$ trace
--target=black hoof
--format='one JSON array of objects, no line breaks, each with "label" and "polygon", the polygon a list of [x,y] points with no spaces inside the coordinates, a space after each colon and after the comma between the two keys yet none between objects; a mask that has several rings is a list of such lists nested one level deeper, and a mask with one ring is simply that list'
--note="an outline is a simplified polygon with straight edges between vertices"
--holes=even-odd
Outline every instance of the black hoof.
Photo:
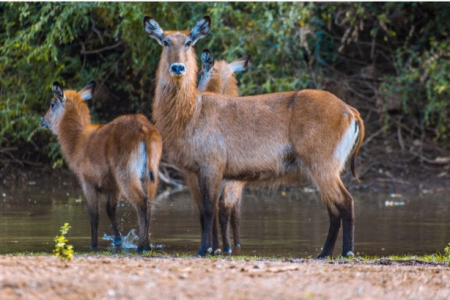
[{"label": "black hoof", "polygon": [[226,254],[232,254],[232,248],[230,247],[226,248],[223,248],[223,253]]},{"label": "black hoof", "polygon": [[203,257],[212,253],[212,248],[204,249],[203,248],[199,250],[198,255],[198,256]]},{"label": "black hoof", "polygon": [[98,246],[92,246],[91,244],[90,249],[90,251],[95,252],[99,251],[98,250]]},{"label": "black hoof", "polygon": [[137,249],[137,253],[143,253],[145,251],[149,251],[151,248],[147,246],[143,247],[138,247]]},{"label": "black hoof", "polygon": [[319,259],[327,259],[332,255],[322,253],[316,258]]},{"label": "black hoof", "polygon": [[345,253],[344,251],[342,254],[343,257],[349,257],[347,258],[355,257],[354,253],[352,251],[348,251]]}]

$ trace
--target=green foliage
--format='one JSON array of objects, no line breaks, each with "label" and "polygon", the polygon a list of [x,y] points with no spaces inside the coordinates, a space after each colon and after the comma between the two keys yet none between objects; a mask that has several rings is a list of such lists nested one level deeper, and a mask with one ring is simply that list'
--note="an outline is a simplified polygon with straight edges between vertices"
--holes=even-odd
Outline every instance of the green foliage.
[{"label": "green foliage", "polygon": [[66,223],[61,227],[60,231],[60,235],[55,237],[54,239],[55,245],[55,249],[53,250],[53,254],[57,257],[58,257],[62,260],[72,260],[74,251],[72,246],[68,244],[67,245],[68,240],[65,236],[68,232],[71,227],[69,224],[70,223]]},{"label": "green foliage", "polygon": [[385,76],[385,79],[381,86],[380,91],[388,97],[394,97],[396,96],[401,98],[402,108],[411,122],[418,117],[418,119],[422,126],[429,126],[434,132],[434,137],[439,140],[445,143],[449,140],[450,136],[449,128],[450,106],[448,99],[450,95],[450,63],[448,60],[448,55],[450,48],[450,41],[446,41],[441,43],[431,43],[430,49],[421,53],[408,49],[401,48],[396,51],[396,61],[395,66],[397,71],[395,75]]},{"label": "green foliage", "polygon": [[450,242],[444,249],[443,256],[447,258],[449,261],[450,259]]},{"label": "green foliage", "polygon": [[55,168],[62,165],[61,156],[55,138],[39,129],[39,119],[45,112],[50,99],[52,81],[59,80],[66,88],[79,89],[92,79],[101,83],[91,108],[94,121],[106,122],[121,114],[139,112],[150,116],[154,85],[154,77],[161,51],[160,46],[145,35],[142,22],[143,16],[148,13],[166,29],[190,29],[201,16],[208,14],[212,19],[211,33],[195,47],[198,54],[207,47],[217,59],[233,60],[248,53],[254,55],[249,70],[238,75],[241,93],[245,95],[308,88],[327,89],[353,105],[374,108],[378,98],[385,127],[390,127],[390,99],[400,96],[402,119],[407,125],[419,123],[422,131],[442,144],[450,137],[448,132],[450,73],[449,60],[450,6],[443,3],[220,3],[211,2],[195,3],[41,2],[20,3],[2,2],[0,8],[0,147],[18,145],[23,157],[49,157]]}]

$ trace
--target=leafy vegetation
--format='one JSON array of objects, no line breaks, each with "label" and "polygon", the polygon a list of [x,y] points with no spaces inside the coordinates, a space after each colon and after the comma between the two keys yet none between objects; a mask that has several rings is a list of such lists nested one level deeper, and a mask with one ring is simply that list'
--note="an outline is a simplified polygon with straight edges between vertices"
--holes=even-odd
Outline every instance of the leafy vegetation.
[{"label": "leafy vegetation", "polygon": [[244,95],[307,88],[316,88],[329,90],[360,110],[366,119],[369,133],[384,127],[385,132],[401,130],[406,137],[404,148],[409,148],[416,139],[443,148],[447,147],[449,135],[450,53],[449,28],[450,6],[445,3],[170,3],[120,3],[76,2],[68,3],[46,2],[21,3],[5,2],[0,4],[0,135],[0,156],[12,162],[33,164],[45,160],[53,162],[54,167],[62,165],[60,152],[54,137],[39,128],[39,119],[46,109],[51,95],[51,83],[58,79],[66,88],[79,89],[92,79],[100,83],[92,108],[94,121],[106,122],[121,114],[139,112],[150,116],[154,85],[154,75],[161,49],[144,34],[142,17],[147,13],[157,20],[163,28],[191,28],[202,15],[209,14],[212,19],[212,30],[208,38],[201,40],[196,47],[198,54],[206,47],[219,59],[232,60],[248,53],[254,55],[249,71],[239,75],[240,89]]},{"label": "leafy vegetation", "polygon": [[67,244],[68,240],[66,237],[65,237],[71,227],[68,223],[66,223],[61,227],[60,231],[60,235],[55,237],[54,240],[55,244],[55,248],[53,251],[54,255],[62,260],[72,260],[74,256],[73,257],[74,252],[73,248],[71,245]]},{"label": "leafy vegetation", "polygon": [[450,259],[450,242],[445,248],[442,256],[446,257],[449,261]]}]

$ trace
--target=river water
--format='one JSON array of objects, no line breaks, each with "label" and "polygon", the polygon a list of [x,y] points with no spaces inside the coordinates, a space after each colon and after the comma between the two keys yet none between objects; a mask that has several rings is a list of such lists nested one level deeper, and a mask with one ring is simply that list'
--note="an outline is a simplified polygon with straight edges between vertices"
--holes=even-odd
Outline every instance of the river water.
[{"label": "river water", "polygon": [[[379,256],[407,254],[418,255],[440,251],[450,242],[450,198],[444,194],[402,194],[362,193],[352,192],[355,199],[355,252],[360,255],[375,255]],[[90,226],[85,200],[77,183],[69,179],[53,180],[31,181],[20,186],[4,185],[0,186],[0,253],[29,252],[51,252],[54,247],[53,238],[59,234],[59,228],[66,222],[72,226],[67,237],[77,252],[89,251],[90,237]],[[235,249],[234,253],[245,255],[308,257],[318,255],[325,240],[329,224],[326,210],[317,193],[307,189],[287,191],[246,191],[242,203],[241,241],[242,245],[240,250]],[[196,209],[187,191],[180,191],[165,197],[160,197],[153,205],[153,212],[151,224],[152,242],[158,251],[164,251],[168,253],[196,253],[200,244],[200,226]],[[117,210],[119,226],[123,236],[128,235],[129,239],[125,246],[133,250],[137,241],[133,239],[133,229],[137,230],[137,218],[134,210],[126,201],[121,201]],[[104,207],[106,199],[102,198],[100,204],[99,250],[111,250],[111,242],[107,237],[112,233]],[[340,254],[341,248],[341,234],[335,249],[335,255]]]}]

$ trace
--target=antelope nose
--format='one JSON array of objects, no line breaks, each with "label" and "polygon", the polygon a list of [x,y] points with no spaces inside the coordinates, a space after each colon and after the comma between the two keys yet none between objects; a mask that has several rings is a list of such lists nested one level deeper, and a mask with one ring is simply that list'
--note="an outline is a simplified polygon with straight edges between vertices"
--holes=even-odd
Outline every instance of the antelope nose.
[{"label": "antelope nose", "polygon": [[171,72],[177,75],[181,75],[181,74],[185,73],[185,66],[182,64],[172,64],[171,68]]},{"label": "antelope nose", "polygon": [[41,117],[40,121],[40,125],[45,128],[47,128],[48,127],[46,122],[45,121],[43,117]]}]

